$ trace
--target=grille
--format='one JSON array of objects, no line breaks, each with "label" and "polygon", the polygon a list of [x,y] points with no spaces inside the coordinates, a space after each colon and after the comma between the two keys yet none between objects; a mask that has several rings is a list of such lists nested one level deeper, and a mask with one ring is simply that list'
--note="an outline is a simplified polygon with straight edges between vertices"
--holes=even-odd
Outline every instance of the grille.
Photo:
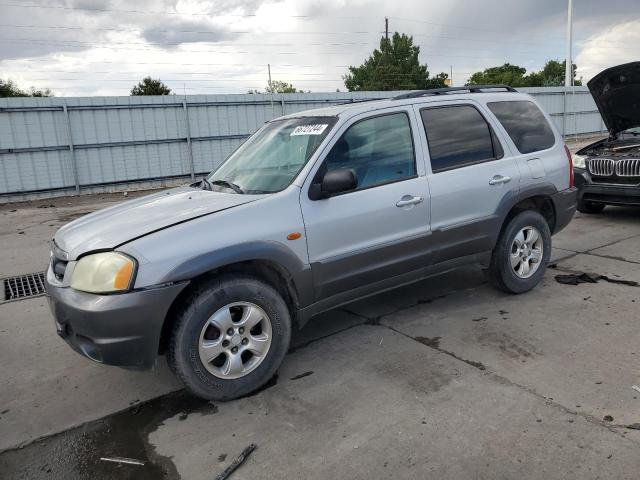
[{"label": "grille", "polygon": [[596,158],[588,160],[588,168],[591,174],[601,176],[609,176],[613,175],[614,171],[614,164],[613,160],[609,159],[604,159]]},{"label": "grille", "polygon": [[624,159],[617,161],[615,167],[616,175],[623,177],[635,177],[640,176],[640,159]]},{"label": "grille", "polygon": [[43,272],[29,274],[3,279],[4,287],[4,300],[7,301],[16,300],[45,294],[45,287],[44,283],[45,277]]}]

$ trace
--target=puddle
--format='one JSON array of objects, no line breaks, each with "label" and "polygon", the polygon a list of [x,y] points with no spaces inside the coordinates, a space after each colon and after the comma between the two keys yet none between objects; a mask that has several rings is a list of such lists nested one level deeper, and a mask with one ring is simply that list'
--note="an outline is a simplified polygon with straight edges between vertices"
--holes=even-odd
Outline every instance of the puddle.
[{"label": "puddle", "polygon": [[[155,430],[167,419],[179,415],[181,420],[192,414],[208,415],[217,413],[217,407],[209,402],[195,397],[184,391],[178,391],[141,404],[135,405],[124,411],[10,451],[0,454],[0,470],[3,478],[20,479],[62,479],[67,480],[86,479],[97,480],[117,478],[127,480],[171,480],[180,478],[176,468],[170,458],[157,454],[153,446],[148,443],[148,435]],[[144,462],[144,466],[101,461],[100,457],[122,457]]]}]

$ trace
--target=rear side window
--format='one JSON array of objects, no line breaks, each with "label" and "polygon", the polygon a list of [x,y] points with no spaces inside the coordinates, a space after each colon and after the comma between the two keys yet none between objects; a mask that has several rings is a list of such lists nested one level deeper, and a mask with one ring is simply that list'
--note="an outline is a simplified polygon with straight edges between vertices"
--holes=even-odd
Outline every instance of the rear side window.
[{"label": "rear side window", "polygon": [[547,149],[553,146],[555,142],[555,137],[553,132],[546,119],[540,110],[533,102],[527,101],[504,101],[502,102],[490,102],[487,105],[504,127],[520,153],[529,153]]},{"label": "rear side window", "polygon": [[477,109],[469,105],[457,105],[443,107],[427,108],[420,111],[427,137],[432,169],[434,173],[450,170],[503,157],[502,149],[490,126]]},{"label": "rear side window", "polygon": [[411,130],[408,117],[405,113],[396,113],[371,118],[359,121],[351,126],[336,143],[326,158],[320,173],[323,174],[328,171],[347,168],[355,170],[358,182],[358,189],[366,188],[409,178],[416,176],[416,170],[414,152]]}]

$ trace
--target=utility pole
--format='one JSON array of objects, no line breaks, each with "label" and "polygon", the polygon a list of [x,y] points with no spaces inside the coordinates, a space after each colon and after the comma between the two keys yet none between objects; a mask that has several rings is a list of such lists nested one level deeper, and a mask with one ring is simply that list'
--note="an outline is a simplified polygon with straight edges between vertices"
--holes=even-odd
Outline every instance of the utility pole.
[{"label": "utility pole", "polygon": [[455,86],[453,84],[453,74],[452,65],[450,65],[450,79],[449,86],[451,87]]},{"label": "utility pole", "polygon": [[565,87],[569,87],[573,85],[572,57],[572,0],[568,0],[568,8],[567,31],[566,60],[565,73]]},{"label": "utility pole", "polygon": [[385,17],[385,39],[388,40],[389,38],[388,23],[388,19],[389,18]]},{"label": "utility pole", "polygon": [[568,0],[567,29],[567,43],[566,48],[565,71],[565,85],[563,111],[563,123],[562,134],[566,139],[567,135],[567,90],[573,85],[572,52],[572,0]]},{"label": "utility pole", "polygon": [[270,64],[268,64],[268,86],[270,91],[271,97],[271,102],[272,118],[276,117],[275,116],[274,111],[274,95],[271,76]]}]

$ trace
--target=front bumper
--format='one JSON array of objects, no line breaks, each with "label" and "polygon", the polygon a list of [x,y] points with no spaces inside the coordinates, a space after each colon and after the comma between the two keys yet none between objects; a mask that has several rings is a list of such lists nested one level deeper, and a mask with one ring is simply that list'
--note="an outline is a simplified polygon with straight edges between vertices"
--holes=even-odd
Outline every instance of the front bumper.
[{"label": "front bumper", "polygon": [[575,184],[578,188],[578,201],[583,201],[617,205],[633,205],[640,206],[640,186],[636,185],[619,185],[611,184],[593,183],[590,175],[586,170],[576,169],[574,171]]},{"label": "front bumper", "polygon": [[554,229],[552,233],[556,234],[568,225],[572,219],[575,213],[577,205],[577,187],[573,187],[556,193],[551,196],[555,211],[555,222]]},{"label": "front bumper", "polygon": [[48,278],[46,285],[50,307],[55,319],[57,333],[77,352],[97,362],[132,369],[147,369],[153,366],[157,357],[161,332],[165,318],[170,306],[177,296],[186,287],[187,282],[121,294],[99,295],[81,292],[68,287],[59,287],[52,284]]}]

